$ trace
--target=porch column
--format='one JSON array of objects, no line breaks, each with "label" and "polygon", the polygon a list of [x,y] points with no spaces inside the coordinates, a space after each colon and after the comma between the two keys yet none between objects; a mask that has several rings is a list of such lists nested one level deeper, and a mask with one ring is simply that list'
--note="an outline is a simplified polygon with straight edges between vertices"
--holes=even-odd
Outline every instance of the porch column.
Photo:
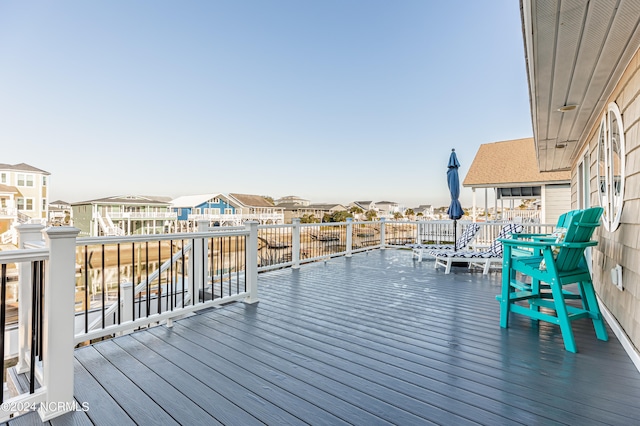
[{"label": "porch column", "polygon": [[472,212],[473,222],[477,222],[476,200],[476,188],[474,187],[472,187]]}]

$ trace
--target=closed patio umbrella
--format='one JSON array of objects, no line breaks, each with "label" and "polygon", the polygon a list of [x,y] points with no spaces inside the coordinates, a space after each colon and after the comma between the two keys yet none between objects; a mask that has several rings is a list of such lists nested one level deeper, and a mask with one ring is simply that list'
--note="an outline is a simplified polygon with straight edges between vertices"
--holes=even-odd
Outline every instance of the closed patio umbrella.
[{"label": "closed patio umbrella", "polygon": [[460,185],[458,171],[460,164],[455,153],[455,149],[452,149],[448,164],[447,179],[449,189],[451,198],[451,202],[447,212],[449,216],[454,222],[454,250],[456,250],[457,230],[457,220],[463,216],[463,211],[460,203],[458,199],[460,194]]}]

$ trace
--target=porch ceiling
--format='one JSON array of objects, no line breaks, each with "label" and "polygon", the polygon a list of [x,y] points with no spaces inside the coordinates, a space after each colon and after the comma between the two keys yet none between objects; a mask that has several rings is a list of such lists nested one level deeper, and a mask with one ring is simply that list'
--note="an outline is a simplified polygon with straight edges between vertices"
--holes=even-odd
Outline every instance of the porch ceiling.
[{"label": "porch ceiling", "polygon": [[[600,112],[640,44],[640,3],[636,0],[602,1],[566,0],[521,0],[521,8],[533,126],[538,162],[541,171],[564,170],[569,168],[587,134],[600,118]],[[577,105],[576,109],[560,113],[559,108],[568,105]]]}]

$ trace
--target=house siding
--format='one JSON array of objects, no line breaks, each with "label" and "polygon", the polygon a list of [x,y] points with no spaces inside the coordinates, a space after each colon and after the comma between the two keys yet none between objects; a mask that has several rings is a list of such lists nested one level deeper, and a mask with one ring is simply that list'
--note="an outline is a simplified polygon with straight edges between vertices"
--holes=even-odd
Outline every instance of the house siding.
[{"label": "house siding", "polygon": [[[626,167],[624,201],[620,225],[613,233],[600,226],[595,233],[600,243],[593,249],[593,277],[596,290],[603,303],[618,322],[636,348],[640,348],[640,141],[638,141],[640,121],[640,53],[637,52],[611,95],[600,112],[600,118],[604,114],[609,103],[615,101],[621,112],[625,131]],[[578,152],[582,152],[587,144],[590,154],[590,205],[599,206],[597,182],[597,147],[600,119],[593,128],[589,129],[589,136]],[[624,290],[620,291],[612,282],[610,271],[618,264],[622,266]],[[582,159],[577,157],[572,167],[572,205],[577,207],[577,193],[575,187],[577,180],[578,163]]]},{"label": "house siding", "polygon": [[546,185],[545,190],[545,216],[543,219],[543,223],[553,224],[557,223],[559,216],[571,209],[571,188],[569,184],[559,184],[555,185]]}]

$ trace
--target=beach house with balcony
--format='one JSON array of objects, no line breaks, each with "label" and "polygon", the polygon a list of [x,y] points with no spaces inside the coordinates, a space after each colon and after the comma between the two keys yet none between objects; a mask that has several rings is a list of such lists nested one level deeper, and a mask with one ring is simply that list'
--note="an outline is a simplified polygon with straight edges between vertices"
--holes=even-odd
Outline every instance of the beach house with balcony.
[{"label": "beach house with balcony", "polygon": [[23,163],[13,165],[0,163],[0,233],[3,242],[15,241],[15,235],[12,227],[21,223],[46,223],[48,213],[49,181],[50,173],[27,164]]},{"label": "beach house with balcony", "polygon": [[276,206],[273,202],[263,196],[246,194],[230,193],[228,196],[230,201],[237,206],[236,212],[242,216],[242,222],[249,221],[256,221],[262,224],[284,224],[284,208],[280,206]]},{"label": "beach house with balcony", "polygon": [[243,224],[242,215],[237,213],[239,206],[236,201],[224,194],[216,193],[218,194],[204,194],[183,196],[176,198],[171,201],[171,210],[176,214],[177,220],[175,231],[180,232],[195,229],[197,222],[204,220],[208,221],[211,226],[237,226]]},{"label": "beach house with balcony", "polygon": [[597,2],[521,0],[523,32],[537,166],[541,173],[570,171],[570,201],[572,209],[599,206],[604,207],[603,224],[595,233],[599,243],[591,252],[591,265],[596,291],[606,316],[637,365],[640,365],[640,315],[640,195],[640,4],[636,0],[605,1]]},{"label": "beach house with balcony", "polygon": [[142,234],[154,234],[163,233],[168,226],[176,222],[177,214],[171,210],[170,197],[163,197],[124,195],[77,202],[71,204],[74,226],[80,229],[80,236],[116,236]]},{"label": "beach house with balcony", "polygon": [[[520,139],[481,144],[463,182],[463,187],[470,187],[473,192],[473,211],[472,216],[475,220],[479,219],[476,194],[476,189],[484,189],[484,205],[485,219],[489,219],[488,215],[487,190],[492,189],[494,194],[494,211],[498,211],[498,204],[502,215],[490,218],[512,220],[517,217],[526,222],[556,223],[559,216],[571,208],[570,197],[570,174],[569,170],[555,171],[539,171],[535,145],[533,137]],[[535,206],[541,208],[525,209],[518,209],[523,200],[536,200]]]}]

